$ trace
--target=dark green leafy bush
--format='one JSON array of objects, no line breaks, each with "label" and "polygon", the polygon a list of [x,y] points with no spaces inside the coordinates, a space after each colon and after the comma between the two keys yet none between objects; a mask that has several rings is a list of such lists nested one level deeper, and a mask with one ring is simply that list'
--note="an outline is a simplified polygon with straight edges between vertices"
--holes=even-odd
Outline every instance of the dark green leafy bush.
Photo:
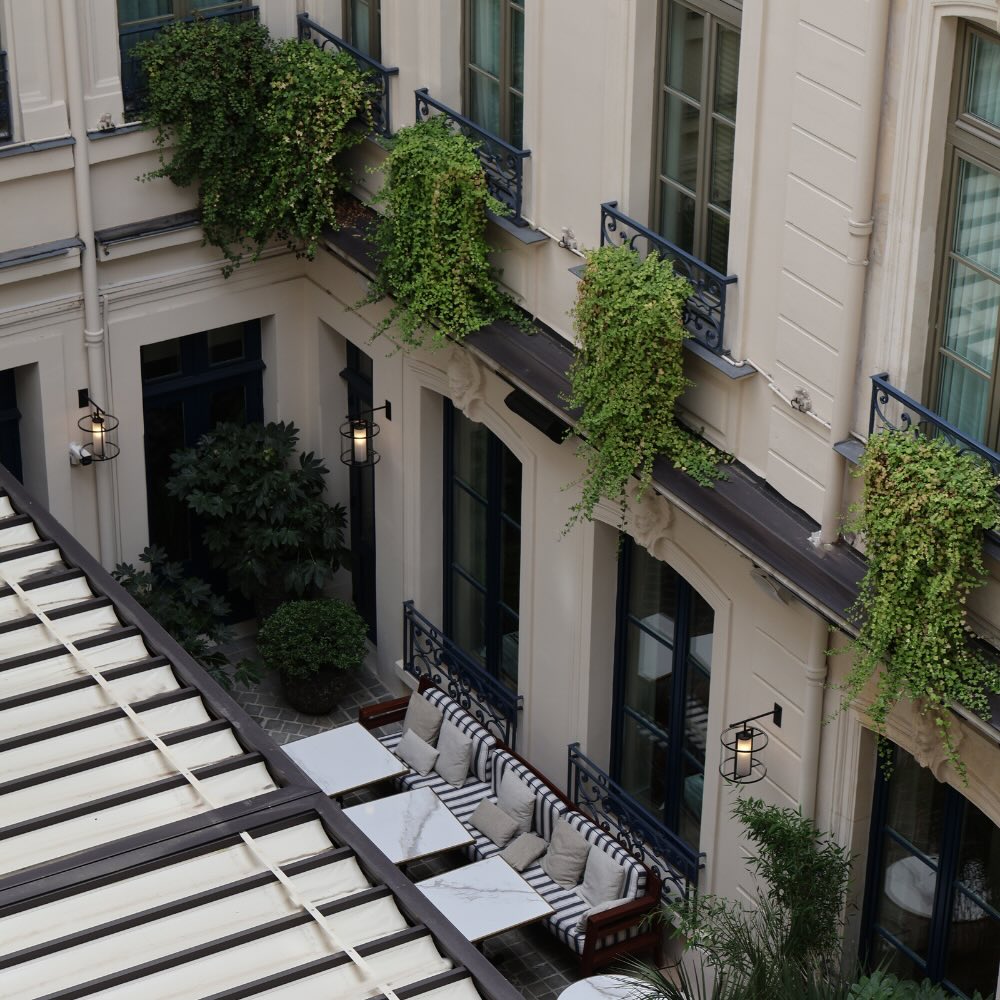
[{"label": "dark green leafy bush", "polygon": [[257,639],[258,650],[268,665],[290,677],[306,677],[331,671],[347,671],[359,668],[367,652],[366,634],[367,626],[353,605],[336,599],[291,602],[284,604],[262,624]]}]

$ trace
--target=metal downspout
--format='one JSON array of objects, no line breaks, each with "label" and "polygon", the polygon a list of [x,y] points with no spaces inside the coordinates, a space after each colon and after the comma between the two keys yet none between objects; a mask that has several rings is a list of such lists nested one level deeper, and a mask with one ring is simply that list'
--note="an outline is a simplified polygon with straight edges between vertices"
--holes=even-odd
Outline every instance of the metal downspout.
[{"label": "metal downspout", "polygon": [[[78,26],[77,11],[74,0],[61,0],[67,97],[70,131],[75,140],[73,168],[78,234],[84,245],[81,254],[81,268],[84,314],[84,340],[90,396],[101,406],[110,410],[111,402],[108,397],[105,338],[98,293],[97,264],[90,180],[89,147],[83,98],[84,88],[79,42],[82,36]],[[114,506],[114,491],[110,463],[96,462],[89,467],[95,477],[100,561],[105,568],[111,569],[116,561]]]},{"label": "metal downspout", "polygon": [[814,613],[810,633],[808,659],[805,668],[805,691],[803,711],[803,740],[802,744],[799,800],[802,816],[814,821],[818,788],[825,685],[828,673],[827,650],[829,643],[829,627],[827,621]]},{"label": "metal downspout", "polygon": [[862,105],[861,142],[855,175],[855,194],[851,202],[851,216],[847,221],[849,236],[847,256],[850,269],[847,293],[844,302],[844,339],[839,352],[830,432],[831,438],[825,478],[825,489],[818,544],[832,544],[839,538],[845,491],[845,461],[831,446],[848,437],[852,427],[870,238],[873,227],[873,202],[879,131],[882,108],[890,0],[869,0],[868,44]]}]

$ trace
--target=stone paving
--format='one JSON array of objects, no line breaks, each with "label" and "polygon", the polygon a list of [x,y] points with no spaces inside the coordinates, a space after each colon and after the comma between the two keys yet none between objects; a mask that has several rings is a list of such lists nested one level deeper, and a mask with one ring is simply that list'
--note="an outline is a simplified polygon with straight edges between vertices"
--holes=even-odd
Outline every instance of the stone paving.
[{"label": "stone paving", "polygon": [[[483,945],[484,954],[524,997],[534,1000],[555,1000],[568,985],[580,977],[575,956],[539,925],[507,932],[489,939]],[[325,716],[305,716],[287,706],[282,697],[279,678],[273,673],[264,676],[259,685],[252,689],[234,689],[232,693],[237,702],[258,722],[275,742],[281,745],[357,720],[357,707],[393,697],[369,669],[364,668],[358,673],[357,682],[336,710]],[[410,874],[417,881],[464,862],[464,856],[454,855],[412,866]],[[254,655],[252,639],[246,638],[233,643],[227,652],[231,660]]]}]

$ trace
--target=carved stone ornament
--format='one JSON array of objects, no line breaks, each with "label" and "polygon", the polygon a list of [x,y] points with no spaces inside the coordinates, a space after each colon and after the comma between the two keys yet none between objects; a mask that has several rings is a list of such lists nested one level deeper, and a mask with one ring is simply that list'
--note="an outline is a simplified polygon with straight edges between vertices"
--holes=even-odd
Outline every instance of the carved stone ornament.
[{"label": "carved stone ornament", "polygon": [[628,521],[629,531],[635,542],[643,547],[656,559],[666,561],[668,557],[668,543],[673,522],[673,508],[667,500],[650,487],[646,490],[641,499],[637,499],[638,486],[634,482],[629,488],[630,499]]},{"label": "carved stone ornament", "polygon": [[[947,781],[947,772],[951,769],[932,714],[924,713],[922,703],[914,701],[911,705],[912,717],[912,755],[919,765],[927,768],[938,781]],[[964,737],[963,727],[956,722],[950,727],[955,750],[959,750]]]},{"label": "carved stone ornament", "polygon": [[480,421],[480,411],[483,401],[484,374],[483,369],[469,351],[456,346],[452,351],[447,370],[449,395],[455,406],[468,418],[475,421]]}]

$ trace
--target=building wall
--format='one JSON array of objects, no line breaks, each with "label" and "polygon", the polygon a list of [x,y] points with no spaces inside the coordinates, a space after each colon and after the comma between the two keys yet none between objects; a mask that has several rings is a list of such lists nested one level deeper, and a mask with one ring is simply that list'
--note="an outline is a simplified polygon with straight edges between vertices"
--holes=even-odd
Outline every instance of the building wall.
[{"label": "building wall", "polygon": [[[400,604],[410,597],[435,622],[442,612],[442,406],[446,398],[501,439],[523,466],[519,691],[525,696],[521,749],[554,780],[564,781],[567,744],[578,740],[597,763],[608,764],[619,511],[600,507],[595,521],[564,532],[582,466],[571,442],[555,444],[503,405],[511,386],[466,348],[404,352],[370,335],[386,304],[353,309],[367,287],[364,278],[326,250],[310,263],[276,247],[224,280],[218,255],[194,227],[97,250],[108,395],[103,404],[120,418],[121,457],[108,468],[70,468],[66,444],[78,436],[76,390],[87,385],[80,249],[0,269],[0,369],[18,368],[26,483],[90,549],[99,549],[96,476],[108,476],[115,534],[105,560],[134,558],[148,538],[139,353],[141,346],[249,319],[262,320],[265,416],[298,424],[302,445],[326,456],[331,497],[346,500],[346,469],[337,461],[347,398],[339,374],[349,341],[374,358],[374,405],[391,399],[394,419],[381,421],[376,488],[379,672],[399,686]],[[862,0],[776,4],[745,0],[729,271],[739,278],[725,336],[734,358],[751,360],[758,374],[737,382],[692,357],[693,388],[683,401],[690,420],[790,502],[818,521],[846,473],[831,451],[837,414],[846,410],[853,433],[867,433],[867,374],[888,368],[910,389],[921,383],[941,162],[940,133],[957,16],[997,22],[997,4]],[[763,796],[793,806],[818,785],[817,820],[856,847],[866,837],[873,753],[855,712],[816,728],[838,705],[836,690],[821,692],[819,717],[806,705],[822,684],[827,631],[813,611],[751,576],[753,564],[731,543],[660,496],[633,505],[628,530],[650,553],[674,567],[712,605],[716,625],[701,849],[707,854],[703,888],[731,893],[748,888],[729,808],[732,793],[718,775],[719,733],[730,723],[782,703],[783,727],[771,730]],[[557,244],[566,228],[584,249],[598,244],[600,202],[617,199],[623,211],[645,222],[650,205],[657,11],[648,0],[550,0],[529,6],[525,52],[527,177],[525,215],[551,238],[531,246],[493,226],[505,282],[529,311],[569,340],[579,254]],[[17,146],[0,151],[0,253],[71,238],[79,232],[73,162],[88,161],[94,223],[98,230],[194,209],[195,194],[164,181],[137,182],[158,160],[150,135],[132,130],[32,151],[25,146],[69,135],[63,8],[58,0],[0,0],[0,31],[11,56]],[[459,0],[383,0],[383,59],[400,70],[392,91],[395,127],[412,122],[414,87],[461,106]],[[82,7],[79,37],[87,129],[122,114],[114,1],[94,0]],[[866,121],[879,122],[874,241],[867,251],[864,170],[875,163]],[[294,33],[293,0],[264,0],[261,16],[277,35]],[[1000,624],[996,566],[975,607],[982,619]],[[902,712],[892,736],[910,749],[923,746],[919,722]],[[971,722],[966,729],[978,763],[994,760],[996,747]],[[309,5],[313,18],[339,31],[340,0]],[[356,153],[358,166],[379,164],[385,151],[371,143]],[[359,172],[357,193],[369,198],[379,178]],[[819,739],[818,773],[803,766],[812,739]],[[879,44],[878,22],[889,12],[889,50]],[[799,389],[809,393],[809,412],[788,404]],[[1000,804],[983,794],[982,807],[1000,823]]]}]

